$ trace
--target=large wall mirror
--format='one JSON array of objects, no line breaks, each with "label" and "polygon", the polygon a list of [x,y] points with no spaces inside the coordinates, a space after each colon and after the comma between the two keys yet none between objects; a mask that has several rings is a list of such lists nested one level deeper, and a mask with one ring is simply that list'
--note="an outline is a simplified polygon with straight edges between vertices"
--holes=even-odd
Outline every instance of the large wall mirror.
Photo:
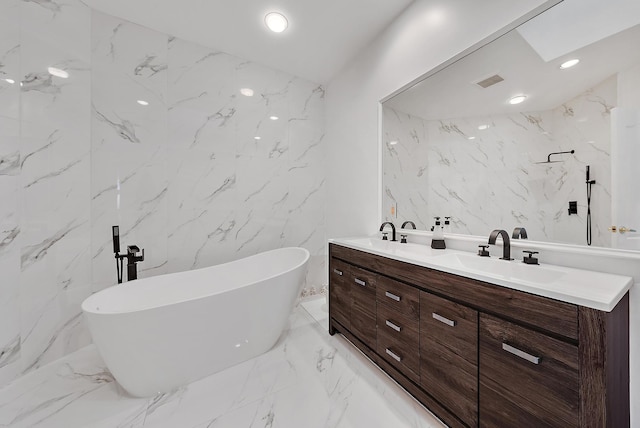
[{"label": "large wall mirror", "polygon": [[[511,229],[524,225],[531,240],[640,250],[640,190],[640,4],[635,0],[565,0],[481,48],[422,80],[383,103],[382,170],[382,218],[397,222],[413,220],[420,229],[430,229],[436,216],[452,216],[451,232],[486,236],[495,228]],[[616,234],[608,229],[616,225]]]}]

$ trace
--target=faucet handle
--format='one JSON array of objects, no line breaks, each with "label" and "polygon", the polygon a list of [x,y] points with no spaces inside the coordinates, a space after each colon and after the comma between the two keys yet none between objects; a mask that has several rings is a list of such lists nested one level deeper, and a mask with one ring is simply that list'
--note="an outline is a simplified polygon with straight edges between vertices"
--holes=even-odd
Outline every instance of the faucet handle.
[{"label": "faucet handle", "polygon": [[538,260],[538,258],[533,257],[533,254],[540,254],[538,253],[540,252],[536,251],[523,250],[523,253],[528,253],[528,256],[523,257],[523,262],[526,264],[539,265]]},{"label": "faucet handle", "polygon": [[407,235],[405,234],[401,234],[401,239],[400,243],[407,243]]},{"label": "faucet handle", "polygon": [[490,252],[486,249],[489,248],[489,245],[481,245],[477,246],[481,249],[478,250],[478,255],[482,257],[490,257]]},{"label": "faucet handle", "polygon": [[383,235],[382,240],[388,240],[388,232],[383,232],[382,235]]}]

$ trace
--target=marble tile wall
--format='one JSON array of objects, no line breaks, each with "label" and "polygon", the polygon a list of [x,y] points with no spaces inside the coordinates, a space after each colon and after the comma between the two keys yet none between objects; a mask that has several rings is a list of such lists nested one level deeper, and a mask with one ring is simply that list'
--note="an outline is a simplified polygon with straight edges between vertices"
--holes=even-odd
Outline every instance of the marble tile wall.
[{"label": "marble tile wall", "polygon": [[[428,229],[434,224],[433,216],[452,216],[451,232],[486,236],[498,226],[508,230],[525,225],[530,239],[579,244],[586,244],[586,200],[585,167],[590,164],[593,179],[597,181],[592,194],[593,246],[610,246],[607,228],[610,223],[610,108],[616,104],[616,80],[614,76],[553,110],[490,116],[430,121],[385,107],[384,111],[383,170],[383,218],[401,223],[405,220],[413,220],[421,229]],[[552,152],[573,150],[575,154],[552,157],[565,162],[539,164]],[[571,199],[578,202],[578,215],[568,215],[568,203]],[[397,218],[391,215],[391,208],[397,205]],[[486,129],[478,130],[481,125],[487,125]]]},{"label": "marble tile wall", "polygon": [[[325,219],[324,89],[320,85],[91,10],[78,0],[38,2],[7,0],[0,3],[0,198],[0,271],[0,385],[91,342],[79,306],[87,295],[117,283],[111,240],[111,225],[121,225],[121,252],[133,243],[145,249],[145,261],[139,264],[139,278],[217,264],[281,246],[304,246],[313,254],[304,292],[322,289],[326,248]],[[53,77],[46,69],[51,66],[68,71],[69,78]],[[251,88],[253,96],[241,95],[240,88]]]},{"label": "marble tile wall", "polygon": [[19,371],[20,347],[20,313],[19,308],[20,248],[19,244],[20,228],[18,193],[20,186],[20,124],[19,120],[20,80],[20,60],[19,56],[20,44],[19,11],[20,2],[16,0],[8,0],[0,3],[0,201],[0,274],[0,384],[16,376]]}]

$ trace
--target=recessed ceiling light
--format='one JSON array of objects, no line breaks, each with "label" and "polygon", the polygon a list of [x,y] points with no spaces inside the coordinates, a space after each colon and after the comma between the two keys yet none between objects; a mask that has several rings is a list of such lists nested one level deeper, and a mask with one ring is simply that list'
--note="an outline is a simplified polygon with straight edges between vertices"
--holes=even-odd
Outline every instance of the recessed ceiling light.
[{"label": "recessed ceiling light", "polygon": [[394,145],[398,144],[398,141],[396,140],[392,140],[394,141],[391,141],[390,140],[389,145]]},{"label": "recessed ceiling light", "polygon": [[484,124],[479,126],[478,125],[478,130],[485,130],[489,128],[489,125],[488,124]]},{"label": "recessed ceiling light", "polygon": [[8,78],[7,79],[3,79],[8,83],[13,84],[15,83],[15,80]]},{"label": "recessed ceiling light", "polygon": [[241,88],[240,91],[241,94],[245,96],[250,97],[254,95],[254,91],[252,89],[248,88]]},{"label": "recessed ceiling light", "polygon": [[48,67],[47,71],[52,75],[58,77],[63,78],[65,79],[69,77],[69,73],[66,71],[58,68],[52,67]]},{"label": "recessed ceiling light", "polygon": [[273,121],[275,121],[279,119],[279,117],[277,116],[270,116],[269,119]]},{"label": "recessed ceiling light", "polygon": [[468,140],[473,140],[477,138],[474,136],[470,136],[469,135]]},{"label": "recessed ceiling light", "polygon": [[254,140],[259,140],[262,138],[260,136],[256,136],[255,135]]},{"label": "recessed ceiling light", "polygon": [[580,60],[578,59],[571,59],[561,64],[560,67],[562,69],[566,69],[574,66],[580,62]]},{"label": "recessed ceiling light", "polygon": [[277,33],[280,33],[287,29],[288,25],[288,22],[286,18],[283,14],[276,12],[269,12],[265,17],[265,23],[270,30]]},{"label": "recessed ceiling light", "polygon": [[137,100],[137,103],[143,106],[148,106],[149,104],[150,103],[144,100]]},{"label": "recessed ceiling light", "polygon": [[511,104],[513,105],[522,103],[527,97],[528,96],[522,95],[518,95],[513,97],[509,100],[509,104]]}]

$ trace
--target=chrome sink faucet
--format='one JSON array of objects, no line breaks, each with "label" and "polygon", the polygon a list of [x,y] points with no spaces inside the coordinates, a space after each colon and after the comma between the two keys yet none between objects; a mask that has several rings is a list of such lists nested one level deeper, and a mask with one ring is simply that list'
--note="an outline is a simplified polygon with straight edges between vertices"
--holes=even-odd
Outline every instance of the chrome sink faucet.
[{"label": "chrome sink faucet", "polygon": [[510,256],[510,241],[508,233],[504,230],[499,230],[497,229],[492,231],[489,237],[488,244],[492,245],[496,245],[496,240],[498,236],[501,236],[503,240],[503,255],[502,260],[514,260]]},{"label": "chrome sink faucet", "polygon": [[[390,225],[392,229],[392,237],[391,241],[396,241],[396,230],[394,224],[391,222],[384,222],[380,227],[380,229],[381,233],[386,225]],[[383,240],[386,240],[386,233],[385,236],[384,235]]]}]

